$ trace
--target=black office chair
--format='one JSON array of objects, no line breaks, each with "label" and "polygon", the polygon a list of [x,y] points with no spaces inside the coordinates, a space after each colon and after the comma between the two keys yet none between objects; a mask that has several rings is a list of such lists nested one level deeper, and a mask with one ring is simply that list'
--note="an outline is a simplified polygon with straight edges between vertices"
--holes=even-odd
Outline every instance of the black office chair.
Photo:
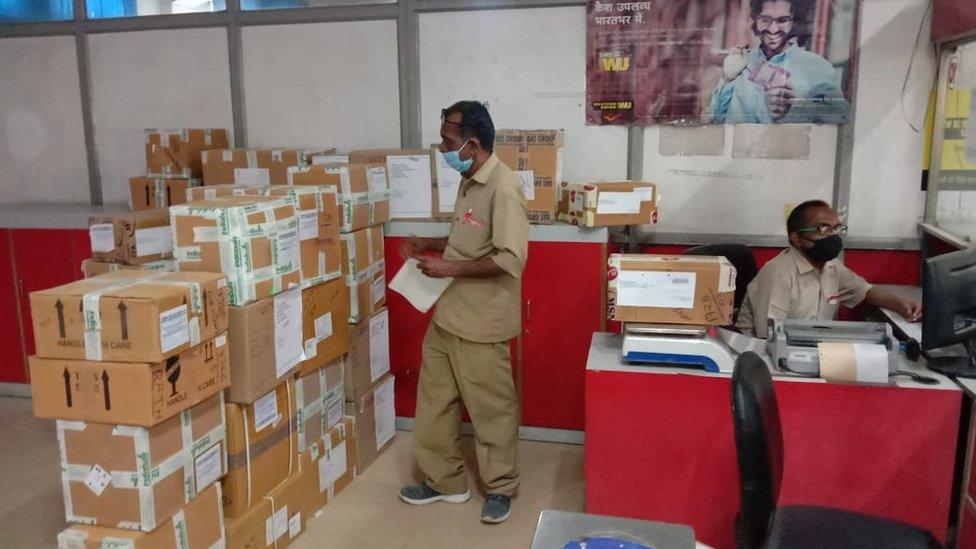
[{"label": "black office chair", "polygon": [[684,251],[682,255],[695,255],[722,256],[727,258],[732,263],[736,270],[736,288],[734,298],[734,308],[733,323],[740,307],[745,297],[748,285],[758,273],[758,267],[752,251],[748,246],[740,244],[709,244],[690,248]]},{"label": "black office chair", "polygon": [[756,353],[744,352],[736,360],[732,381],[733,419],[740,479],[741,506],[736,526],[737,545],[742,549],[777,548],[802,549],[940,549],[940,543],[927,531],[907,524],[839,509],[797,505],[777,507],[783,467],[783,446],[779,412],[771,375],[764,361]]}]

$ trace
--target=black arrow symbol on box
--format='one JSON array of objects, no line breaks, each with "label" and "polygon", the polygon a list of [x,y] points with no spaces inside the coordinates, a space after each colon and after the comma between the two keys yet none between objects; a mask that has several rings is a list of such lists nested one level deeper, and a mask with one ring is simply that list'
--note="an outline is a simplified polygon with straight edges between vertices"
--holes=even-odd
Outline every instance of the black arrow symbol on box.
[{"label": "black arrow symbol on box", "polygon": [[110,379],[108,375],[106,370],[104,369],[101,377],[103,385],[104,396],[105,410],[111,410],[111,404],[109,384]]},{"label": "black arrow symbol on box", "polygon": [[66,337],[65,328],[65,322],[63,308],[64,310],[64,305],[59,298],[55,303],[55,307],[57,311],[59,330],[59,335],[62,339]]},{"label": "black arrow symbol on box", "polygon": [[203,290],[203,302],[204,324],[205,326],[209,326],[208,314],[207,299],[208,295],[207,290]]},{"label": "black arrow symbol on box", "polygon": [[166,202],[167,206],[172,205],[171,191],[171,187],[167,184],[166,189],[167,200]]},{"label": "black arrow symbol on box", "polygon": [[150,185],[148,182],[146,185],[146,206],[149,207],[150,205]]},{"label": "black arrow symbol on box", "polygon": [[125,301],[120,301],[118,308],[120,316],[121,330],[121,337],[124,341],[129,339],[128,335],[127,316],[127,307],[124,302]]},{"label": "black arrow symbol on box", "polygon": [[63,372],[66,396],[66,403],[69,408],[73,406],[72,392],[71,387],[71,376],[66,366]]}]

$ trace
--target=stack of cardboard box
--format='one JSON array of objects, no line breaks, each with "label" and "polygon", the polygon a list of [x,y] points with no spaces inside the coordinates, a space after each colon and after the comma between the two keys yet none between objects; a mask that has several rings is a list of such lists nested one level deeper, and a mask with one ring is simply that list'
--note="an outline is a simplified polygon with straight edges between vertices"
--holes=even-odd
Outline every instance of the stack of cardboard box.
[{"label": "stack of cardboard box", "polygon": [[201,159],[203,183],[208,186],[230,184],[250,187],[255,186],[283,185],[287,184],[287,174],[290,168],[303,168],[312,164],[312,157],[332,154],[335,149],[309,148],[275,149],[229,149],[216,147],[203,153]]},{"label": "stack of cardboard box", "polygon": [[60,547],[104,547],[107,542],[136,547],[215,546],[224,542],[220,479],[228,467],[223,391],[229,382],[228,309],[226,279],[220,274],[119,271],[30,294],[30,301],[37,354],[29,358],[35,415],[56,420],[66,518],[72,525],[58,536]]}]

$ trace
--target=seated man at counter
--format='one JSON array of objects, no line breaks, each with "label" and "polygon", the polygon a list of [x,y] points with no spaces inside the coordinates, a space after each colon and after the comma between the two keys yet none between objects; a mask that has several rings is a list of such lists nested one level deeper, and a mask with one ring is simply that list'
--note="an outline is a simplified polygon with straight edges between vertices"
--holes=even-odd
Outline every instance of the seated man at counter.
[{"label": "seated man at counter", "polygon": [[741,333],[759,338],[767,338],[768,320],[785,319],[831,320],[836,318],[839,305],[854,307],[862,303],[891,310],[914,322],[921,318],[921,307],[919,303],[906,301],[880,288],[874,287],[844,265],[837,257],[843,249],[842,235],[846,234],[847,227],[841,223],[838,215],[825,201],[811,200],[794,207],[787,220],[787,232],[791,246],[766,264],[749,285],[736,324]]}]

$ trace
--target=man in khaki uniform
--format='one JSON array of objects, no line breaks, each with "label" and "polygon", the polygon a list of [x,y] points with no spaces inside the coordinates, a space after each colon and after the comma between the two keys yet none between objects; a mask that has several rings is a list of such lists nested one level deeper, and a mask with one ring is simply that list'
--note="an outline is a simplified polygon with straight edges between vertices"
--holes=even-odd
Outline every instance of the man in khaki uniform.
[{"label": "man in khaki uniform", "polygon": [[415,434],[417,462],[426,479],[421,484],[402,488],[400,498],[416,506],[435,502],[464,503],[471,497],[460,449],[461,403],[467,410],[473,422],[480,476],[488,494],[480,518],[485,523],[501,523],[510,515],[510,501],[519,487],[519,474],[516,465],[520,404],[512,377],[508,342],[520,332],[521,277],[527,257],[528,224],[525,201],[518,176],[493,153],[494,127],[487,109],[476,101],[462,101],[442,111],[441,148],[446,162],[463,175],[448,238],[410,238],[402,248],[403,256],[416,258],[424,275],[455,278],[439,300],[423,344],[423,362],[419,383]]},{"label": "man in khaki uniform", "polygon": [[921,304],[903,300],[884,290],[871,285],[836,259],[843,248],[841,235],[846,234],[847,227],[841,223],[838,215],[826,202],[815,200],[802,203],[792,211],[787,221],[787,230],[791,247],[767,263],[749,285],[736,324],[742,333],[759,338],[768,337],[768,321],[774,319],[834,320],[840,304],[853,308],[862,302],[897,312],[910,321],[915,322],[921,318]]}]

